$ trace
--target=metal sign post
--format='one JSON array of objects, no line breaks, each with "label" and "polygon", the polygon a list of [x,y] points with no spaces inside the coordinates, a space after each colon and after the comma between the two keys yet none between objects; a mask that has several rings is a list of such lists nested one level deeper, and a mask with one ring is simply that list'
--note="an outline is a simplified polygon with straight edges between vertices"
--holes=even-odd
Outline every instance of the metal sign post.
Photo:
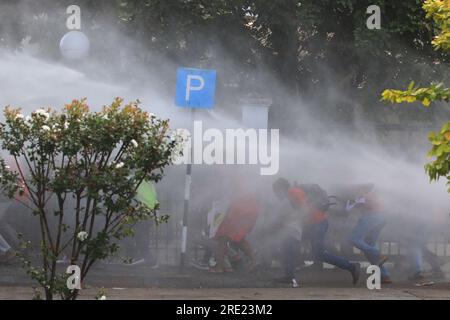
[{"label": "metal sign post", "polygon": [[[191,155],[189,158],[191,160],[186,166],[185,188],[184,195],[183,213],[182,228],[181,246],[180,263],[180,274],[184,271],[185,262],[186,258],[187,236],[188,226],[188,220],[189,208],[190,196],[192,177],[191,179],[192,167],[193,144],[192,133],[191,136],[191,147],[189,151]],[[194,119],[195,115],[195,109],[192,108],[190,111],[191,124],[191,128],[193,128]]]},{"label": "metal sign post", "polygon": [[175,105],[190,108],[191,138],[191,146],[190,150],[191,154],[190,160],[186,167],[185,189],[184,196],[183,212],[182,231],[180,259],[180,273],[183,273],[186,262],[186,256],[188,228],[189,207],[192,177],[193,138],[193,130],[195,111],[196,108],[205,109],[211,109],[214,105],[216,75],[216,71],[212,70],[206,70],[187,68],[178,68]]}]

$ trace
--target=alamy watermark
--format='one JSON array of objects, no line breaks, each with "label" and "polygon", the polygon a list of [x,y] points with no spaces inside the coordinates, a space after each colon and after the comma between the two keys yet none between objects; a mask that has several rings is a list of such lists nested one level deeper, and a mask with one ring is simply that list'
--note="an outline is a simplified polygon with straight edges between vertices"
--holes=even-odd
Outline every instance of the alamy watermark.
[{"label": "alamy watermark", "polygon": [[366,281],[366,285],[369,290],[377,289],[377,290],[381,289],[381,271],[379,266],[375,265],[371,265],[366,269],[367,274],[370,274]]},{"label": "alamy watermark", "polygon": [[69,290],[81,289],[81,271],[79,266],[75,265],[69,265],[66,271],[67,274],[70,274],[66,281],[66,285]]},{"label": "alamy watermark", "polygon": [[178,132],[184,136],[183,152],[183,156],[176,158],[174,164],[192,164],[221,165],[225,164],[230,165],[235,164],[242,165],[246,164],[253,165],[260,165],[260,175],[274,175],[278,173],[279,169],[279,129],[256,129],[252,128],[246,129],[241,128],[235,129],[226,129],[222,130],[215,128],[209,128],[203,131],[203,125],[202,121],[194,121],[192,135],[189,130],[184,129]]},{"label": "alamy watermark", "polygon": [[371,5],[367,8],[366,13],[371,15],[366,19],[366,25],[369,30],[374,30],[374,29],[378,30],[381,29],[381,10],[379,6],[377,5]]},{"label": "alamy watermark", "polygon": [[79,6],[77,5],[71,5],[67,7],[66,12],[69,16],[66,21],[66,25],[67,29],[72,30],[80,30],[81,28],[81,10]]}]

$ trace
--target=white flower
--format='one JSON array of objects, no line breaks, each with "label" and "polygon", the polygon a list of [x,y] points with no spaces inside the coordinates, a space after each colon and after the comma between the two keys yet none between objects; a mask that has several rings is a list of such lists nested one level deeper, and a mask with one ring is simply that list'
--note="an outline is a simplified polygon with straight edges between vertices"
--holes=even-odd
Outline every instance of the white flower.
[{"label": "white flower", "polygon": [[116,166],[114,167],[118,169],[123,167],[125,165],[123,164],[125,163],[121,162],[117,164],[116,165]]},{"label": "white flower", "polygon": [[28,116],[25,117],[25,121],[29,124],[31,124],[32,120],[32,117],[28,115]]},{"label": "white flower", "polygon": [[181,143],[187,142],[190,138],[190,134],[189,130],[180,128],[182,129],[177,129],[176,131],[172,132],[171,136],[171,140],[174,141]]},{"label": "white flower", "polygon": [[103,119],[108,120],[109,118],[107,114],[104,114],[102,117]]},{"label": "white flower", "polygon": [[156,118],[156,115],[153,113],[149,113],[149,117],[152,118]]},{"label": "white flower", "polygon": [[43,128],[42,129],[45,131],[50,131],[51,130],[49,126],[45,125],[41,127]]},{"label": "white flower", "polygon": [[9,170],[10,168],[10,166],[6,165],[5,168]]},{"label": "white flower", "polygon": [[129,142],[131,142],[131,145],[132,143],[134,147],[138,147],[138,144],[136,140],[134,139],[133,139]]},{"label": "white flower", "polygon": [[19,113],[15,115],[15,119],[23,119],[24,117],[24,115],[20,113]]},{"label": "white flower", "polygon": [[35,114],[45,117],[47,120],[50,116],[49,114],[46,110],[42,109],[39,109],[35,111]]},{"label": "white flower", "polygon": [[106,296],[104,295],[103,295],[98,299],[101,300],[106,300]]},{"label": "white flower", "polygon": [[82,231],[78,233],[77,236],[77,237],[79,241],[83,241],[87,239],[88,235],[87,232],[83,231]]},{"label": "white flower", "polygon": [[69,125],[67,121],[64,123],[64,128],[66,131],[69,127]]}]

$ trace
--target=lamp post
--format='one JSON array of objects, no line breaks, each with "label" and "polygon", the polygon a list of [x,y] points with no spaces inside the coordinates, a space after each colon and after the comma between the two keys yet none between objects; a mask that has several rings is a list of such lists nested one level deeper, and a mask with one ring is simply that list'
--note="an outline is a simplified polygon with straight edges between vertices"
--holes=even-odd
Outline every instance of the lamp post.
[{"label": "lamp post", "polygon": [[90,47],[90,42],[87,36],[83,32],[76,30],[72,30],[67,33],[61,38],[59,46],[61,54],[65,59],[73,61],[77,61],[83,59],[88,55]]},{"label": "lamp post", "polygon": [[269,110],[272,104],[272,100],[265,97],[252,94],[242,99],[241,100],[242,119],[242,123],[245,127],[249,128],[260,129],[268,129],[268,116]]}]

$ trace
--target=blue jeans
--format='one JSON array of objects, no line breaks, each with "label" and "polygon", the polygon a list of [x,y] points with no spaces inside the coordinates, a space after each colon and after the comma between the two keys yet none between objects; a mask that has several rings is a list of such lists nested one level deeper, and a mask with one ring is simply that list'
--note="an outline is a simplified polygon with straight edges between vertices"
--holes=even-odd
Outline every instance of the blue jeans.
[{"label": "blue jeans", "polygon": [[423,248],[421,245],[415,244],[411,244],[410,250],[410,254],[412,261],[412,266],[415,274],[416,273],[423,272],[424,268],[423,267]]},{"label": "blue jeans", "polygon": [[324,244],[325,240],[326,233],[329,225],[327,220],[321,221],[323,222],[307,225],[305,228],[305,236],[309,239],[314,257],[321,261],[338,267],[349,271],[353,271],[354,265],[349,261],[345,259],[331,254],[327,252]]},{"label": "blue jeans", "polygon": [[417,227],[413,229],[412,236],[408,240],[409,247],[411,260],[414,273],[423,272],[424,270],[424,261],[427,261],[431,266],[433,271],[440,271],[440,262],[438,256],[427,248],[427,244],[429,236],[429,231],[423,226],[418,225]]},{"label": "blue jeans", "polygon": [[298,254],[300,246],[300,242],[297,238],[287,235],[281,242],[281,260],[282,266],[284,270],[285,276],[290,279],[295,278],[295,271],[297,259]]},{"label": "blue jeans", "polygon": [[[380,252],[376,245],[379,235],[381,231],[386,224],[386,220],[379,215],[379,214],[372,213],[368,214],[363,214],[359,220],[357,224],[353,229],[351,233],[350,240],[354,246],[362,251],[370,263],[374,265],[378,264],[380,257]],[[386,277],[390,275],[389,274],[383,265],[380,269],[382,277]]]}]

